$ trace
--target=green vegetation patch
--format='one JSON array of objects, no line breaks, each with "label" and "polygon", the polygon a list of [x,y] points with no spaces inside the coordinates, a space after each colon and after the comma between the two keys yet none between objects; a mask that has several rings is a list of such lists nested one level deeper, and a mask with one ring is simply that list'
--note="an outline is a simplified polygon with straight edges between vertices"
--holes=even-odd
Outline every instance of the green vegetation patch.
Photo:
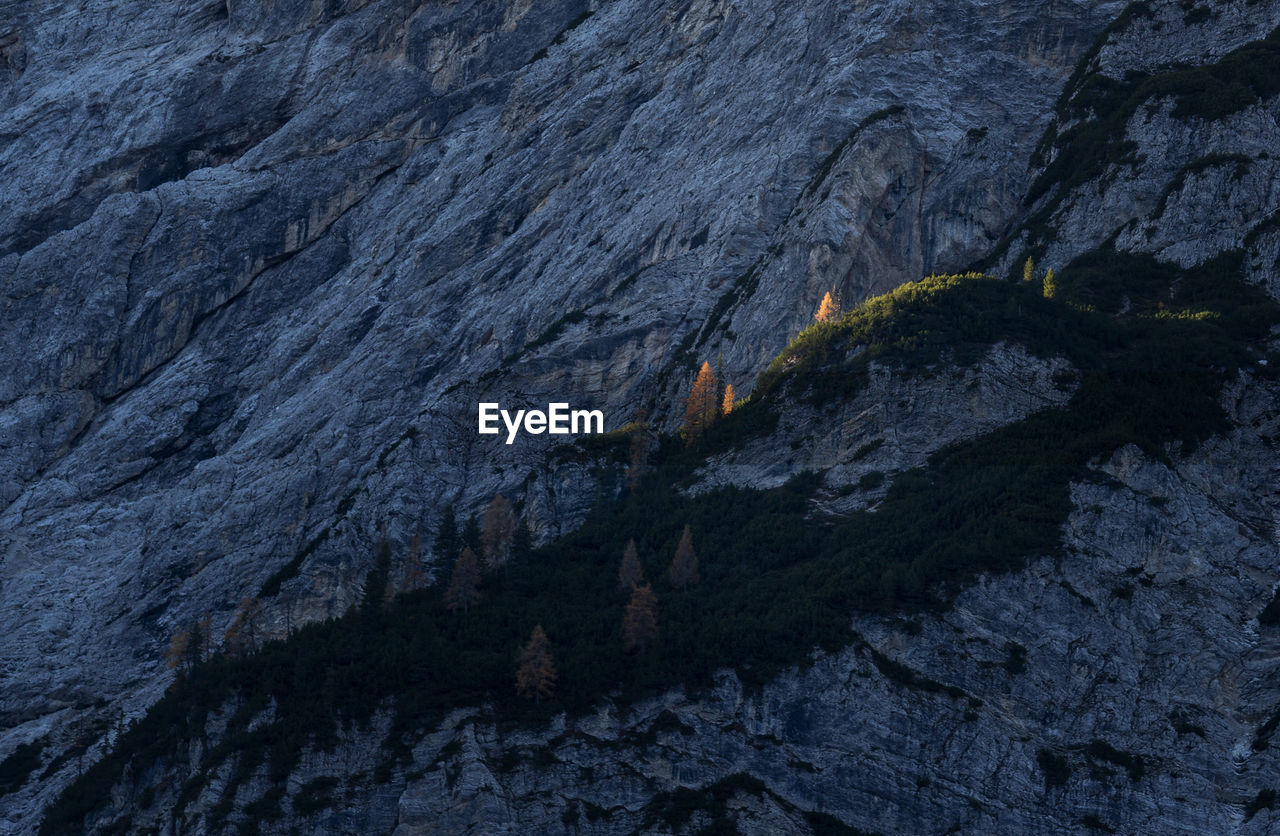
[{"label": "green vegetation patch", "polygon": [[1124,138],[1127,124],[1143,105],[1165,97],[1174,99],[1173,117],[1181,119],[1198,118],[1217,121],[1280,93],[1280,28],[1264,39],[1251,42],[1227,54],[1212,65],[1179,67],[1155,74],[1132,73],[1120,81],[1098,73],[1082,73],[1069,88],[1073,93],[1058,105],[1059,121],[1080,120],[1061,134],[1047,133],[1038,156],[1043,159],[1050,145],[1058,151],[1032,187],[1026,201],[1033,202],[1060,183],[1064,192],[1095,178],[1111,165],[1131,161],[1135,146]]}]

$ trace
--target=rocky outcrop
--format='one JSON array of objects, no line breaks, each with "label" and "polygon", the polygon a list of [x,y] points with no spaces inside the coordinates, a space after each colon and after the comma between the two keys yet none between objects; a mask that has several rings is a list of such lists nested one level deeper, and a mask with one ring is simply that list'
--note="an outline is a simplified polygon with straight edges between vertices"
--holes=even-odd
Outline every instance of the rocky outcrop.
[{"label": "rocky outcrop", "polygon": [[479,398],[533,405],[553,397],[604,410],[611,428],[643,409],[668,426],[689,358],[720,352],[740,389],[807,319],[825,288],[842,288],[848,301],[935,268],[959,267],[991,247],[1016,209],[1028,158],[1062,79],[1119,3],[836,4],[813,9],[782,3],[427,3],[369,2],[67,7],[4,5],[0,175],[10,186],[0,214],[0,267],[7,352],[0,373],[0,580],[5,752],[69,706],[81,717],[101,698],[134,714],[150,701],[167,674],[160,657],[172,633],[208,613],[220,634],[235,605],[284,569],[285,581],[266,608],[275,629],[342,611],[356,596],[378,536],[403,544],[452,501],[466,514],[500,490],[542,497],[541,538],[571,524],[586,494],[577,475],[543,467],[548,446],[485,444],[471,426]]},{"label": "rocky outcrop", "polygon": [[[911,374],[887,365],[873,364],[866,385],[853,397],[822,408],[803,402],[787,409],[779,418],[778,430],[763,438],[739,444],[732,451],[709,458],[691,491],[696,492],[727,484],[756,489],[776,488],[805,470],[822,473],[825,486],[836,491],[825,511],[841,513],[865,506],[883,494],[893,474],[926,464],[929,454],[946,445],[1013,423],[1036,411],[1067,402],[1075,383],[1070,364],[1060,358],[1048,360],[1031,356],[1021,345],[1002,343],[989,350],[976,365],[966,368],[943,363],[922,373]],[[862,492],[849,492],[849,487],[862,485]]]},{"label": "rocky outcrop", "polygon": [[[1105,241],[1187,266],[1242,245],[1249,274],[1275,295],[1274,97],[1218,119],[1186,118],[1158,99],[1124,125],[1135,158],[1019,207],[1038,170],[1027,165],[1046,125],[1064,137],[1076,115],[1052,115],[1053,97],[1120,3],[728,4],[466,2],[416,5],[367,3],[68,8],[9,3],[0,8],[0,171],[14,193],[0,209],[0,282],[8,341],[0,378],[0,757],[35,739],[49,749],[27,786],[5,797],[6,828],[23,833],[80,765],[110,744],[115,723],[157,699],[168,676],[161,659],[171,633],[208,613],[219,635],[240,599],[282,580],[265,603],[271,630],[339,613],[357,598],[378,537],[402,544],[453,501],[467,514],[501,489],[525,503],[544,540],[575,524],[597,486],[587,465],[547,458],[551,441],[482,444],[472,425],[478,399],[537,405],[554,397],[605,410],[610,428],[643,411],[670,428],[693,360],[719,355],[739,391],[807,321],[824,290],[841,290],[846,301],[986,257],[1015,218],[1051,210],[1001,255],[1008,270],[1037,245],[1040,264],[1059,265]],[[1275,383],[1244,376],[1227,395],[1237,430],[1161,464],[1128,449],[1097,465],[1099,481],[1075,485],[1065,558],[977,583],[946,613],[909,622],[858,617],[859,643],[749,692],[727,671],[711,694],[670,693],[649,703],[525,730],[464,710],[417,745],[412,764],[378,785],[367,754],[377,729],[303,761],[275,827],[328,832],[686,828],[728,816],[745,829],[812,829],[818,813],[880,831],[1058,832],[1095,826],[1147,832],[1266,832],[1276,821],[1263,799],[1276,766],[1264,730],[1276,710],[1274,630],[1255,621],[1276,584]],[[1005,347],[979,368],[924,381],[887,377],[874,392],[906,394],[927,406],[916,419],[884,402],[885,419],[830,438],[802,414],[763,445],[781,463],[763,475],[730,455],[707,469],[709,481],[770,478],[817,465],[836,487],[863,475],[856,453],[893,429],[915,440],[867,454],[878,471],[913,466],[935,445],[1017,417],[1056,397],[1051,366]],[[1090,65],[1109,76],[1222,57],[1275,24],[1276,4],[1241,1],[1203,15],[1168,2],[1115,28]],[[973,382],[980,388],[944,437],[925,439],[927,422]],[[1035,399],[1011,398],[997,371],[1010,364],[1027,372]],[[344,812],[298,810],[301,789],[346,804]],[[267,789],[251,779],[233,800],[237,815]],[[217,784],[187,810],[194,818],[218,804]]]}]

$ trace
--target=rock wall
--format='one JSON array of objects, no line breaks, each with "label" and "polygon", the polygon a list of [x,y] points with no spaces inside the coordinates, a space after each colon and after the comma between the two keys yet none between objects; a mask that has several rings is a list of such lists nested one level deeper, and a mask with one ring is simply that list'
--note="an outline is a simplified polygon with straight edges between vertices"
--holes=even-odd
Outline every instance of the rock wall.
[{"label": "rock wall", "polygon": [[[533,507],[544,540],[579,518],[595,485],[584,467],[548,462],[549,443],[485,444],[473,432],[477,399],[536,405],[554,397],[605,410],[611,428],[643,411],[668,428],[695,361],[719,355],[740,393],[834,287],[848,303],[921,275],[981,261],[1022,217],[1036,149],[1062,85],[1121,3],[739,3],[375,3],[0,5],[0,177],[10,186],[0,213],[0,283],[6,336],[0,387],[0,757],[30,739],[100,752],[117,717],[143,711],[168,681],[162,655],[172,633],[208,613],[219,635],[237,603],[288,564],[298,570],[265,605],[276,629],[341,612],[355,598],[379,536],[400,546],[454,501],[467,514],[501,489]],[[818,810],[871,831],[1059,832],[1100,823],[1127,831],[1265,832],[1273,814],[1243,812],[1275,770],[1274,757],[1250,743],[1275,706],[1275,638],[1254,619],[1276,585],[1275,388],[1245,377],[1230,395],[1239,429],[1166,467],[1126,450],[1098,468],[1118,483],[1077,485],[1067,559],[978,584],[948,614],[915,625],[859,619],[863,643],[749,694],[728,674],[713,695],[672,694],[624,715],[567,719],[547,730],[507,730],[481,713],[429,736],[411,769],[380,790],[358,778],[359,739],[345,762],[318,755],[293,781],[344,774],[351,809],[322,819],[327,832],[556,829],[573,820],[586,833],[644,826],[664,793],[721,782],[742,827],[801,829]],[[1158,100],[1126,126],[1138,160],[1053,197],[1052,241],[1030,230],[1003,254],[1006,269],[1033,243],[1053,265],[1106,241],[1186,265],[1247,242],[1250,274],[1275,295],[1275,200],[1274,97],[1217,121],[1178,118]],[[1215,59],[1280,23],[1278,4],[1240,0],[1201,14],[1164,2],[1116,29],[1092,60],[1104,75]],[[5,799],[8,829],[24,833],[79,766],[75,757]],[[1071,770],[1064,784],[1046,787],[1041,750]],[[1191,166],[1212,153],[1246,155],[1244,166]]]}]

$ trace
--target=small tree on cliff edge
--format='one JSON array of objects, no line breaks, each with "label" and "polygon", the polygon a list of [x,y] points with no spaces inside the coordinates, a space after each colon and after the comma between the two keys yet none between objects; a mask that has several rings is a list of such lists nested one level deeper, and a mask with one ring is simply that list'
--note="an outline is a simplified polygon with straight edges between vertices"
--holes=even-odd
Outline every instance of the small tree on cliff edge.
[{"label": "small tree on cliff edge", "polygon": [[554,692],[557,676],[550,652],[548,639],[541,625],[536,625],[530,639],[521,651],[516,676],[516,690],[521,697],[539,702],[543,698],[549,698]]},{"label": "small tree on cliff edge", "polygon": [[836,319],[840,313],[840,301],[829,290],[824,296],[814,317],[816,322],[830,322]]},{"label": "small tree on cliff edge", "polygon": [[734,405],[735,395],[732,383],[725,386],[725,392],[721,410],[723,415],[728,415],[732,413]]},{"label": "small tree on cliff edge", "polygon": [[715,419],[718,413],[718,389],[716,376],[709,362],[704,362],[695,380],[687,402],[684,431],[688,443],[692,444],[702,435]]}]

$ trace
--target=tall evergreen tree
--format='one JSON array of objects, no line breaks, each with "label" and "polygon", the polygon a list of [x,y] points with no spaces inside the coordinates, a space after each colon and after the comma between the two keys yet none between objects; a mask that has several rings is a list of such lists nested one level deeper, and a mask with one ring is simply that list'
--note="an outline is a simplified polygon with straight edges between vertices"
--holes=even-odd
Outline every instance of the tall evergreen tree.
[{"label": "tall evergreen tree", "polygon": [[656,637],[658,632],[657,613],[657,600],[649,584],[633,587],[631,598],[626,607],[623,620],[624,646],[628,652],[636,651],[643,652]]},{"label": "tall evergreen tree", "polygon": [[379,542],[374,567],[366,576],[361,605],[362,612],[367,616],[371,616],[377,613],[385,602],[385,595],[389,580],[391,560],[391,549],[388,541],[383,537]]},{"label": "tall evergreen tree", "polygon": [[457,525],[454,505],[450,504],[443,512],[432,548],[433,553],[437,561],[452,559],[459,553],[462,547],[461,538]]},{"label": "tall evergreen tree", "polygon": [[638,552],[634,539],[630,539],[625,548],[618,574],[618,588],[623,591],[629,591],[644,581],[643,569],[638,557]]},{"label": "tall evergreen tree", "polygon": [[667,575],[672,585],[685,591],[690,584],[695,584],[699,581],[698,558],[692,544],[691,531],[690,526],[686,524]]},{"label": "tall evergreen tree", "polygon": [[1043,296],[1046,298],[1053,298],[1056,296],[1058,289],[1053,269],[1049,268],[1043,279]]},{"label": "tall evergreen tree", "polygon": [[1023,282],[1030,282],[1034,276],[1034,261],[1029,255],[1024,264],[1023,271]]},{"label": "tall evergreen tree", "polygon": [[490,503],[484,514],[481,529],[481,540],[487,568],[492,569],[504,566],[509,559],[516,528],[516,519],[511,503],[502,494],[498,494]]},{"label": "tall evergreen tree", "polygon": [[476,515],[472,514],[469,518],[462,532],[462,546],[467,547],[478,553],[482,553],[483,551],[481,526]]},{"label": "tall evergreen tree", "polygon": [[479,603],[481,596],[479,589],[480,571],[478,558],[473,550],[468,547],[462,550],[455,562],[444,598],[445,608],[451,612],[461,610],[466,614],[470,607]]},{"label": "tall evergreen tree", "polygon": [[554,692],[557,675],[550,652],[548,639],[540,623],[533,630],[529,641],[521,650],[516,676],[516,690],[521,697],[539,702],[543,698],[549,698]]},{"label": "tall evergreen tree", "polygon": [[721,409],[723,415],[728,415],[732,413],[734,405],[735,395],[732,384],[726,384],[725,391]]},{"label": "tall evergreen tree", "polygon": [[423,587],[426,583],[426,567],[422,552],[421,535],[415,534],[410,540],[406,551],[400,587],[402,591],[412,591]]}]

